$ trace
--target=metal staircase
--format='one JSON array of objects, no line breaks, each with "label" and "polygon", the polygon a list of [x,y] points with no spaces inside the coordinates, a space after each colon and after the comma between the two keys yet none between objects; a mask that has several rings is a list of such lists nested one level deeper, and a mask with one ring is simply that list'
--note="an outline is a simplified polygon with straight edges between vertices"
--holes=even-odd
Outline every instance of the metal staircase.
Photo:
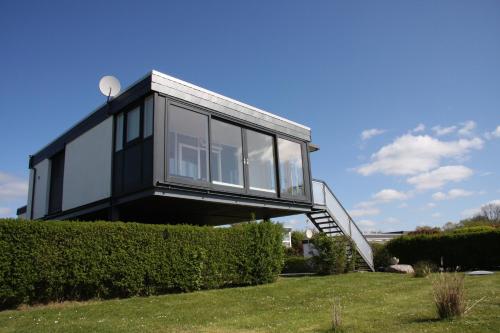
[{"label": "metal staircase", "polygon": [[374,271],[372,250],[370,245],[360,230],[347,212],[324,181],[317,180],[313,180],[313,210],[307,216],[319,231],[331,236],[345,235],[349,237],[353,242],[359,255],[357,265],[358,270],[365,270]]}]

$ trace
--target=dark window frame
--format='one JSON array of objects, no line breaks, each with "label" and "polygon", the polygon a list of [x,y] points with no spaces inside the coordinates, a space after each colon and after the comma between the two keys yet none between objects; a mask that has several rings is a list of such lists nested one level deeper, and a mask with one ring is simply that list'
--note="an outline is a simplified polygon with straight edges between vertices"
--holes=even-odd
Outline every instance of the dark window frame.
[{"label": "dark window frame", "polygon": [[[307,148],[307,142],[285,134],[258,126],[243,120],[232,117],[202,106],[167,95],[159,93],[157,94],[165,99],[165,132],[163,136],[164,144],[163,150],[165,154],[163,172],[164,173],[163,180],[159,184],[171,185],[183,187],[210,191],[211,190],[221,193],[235,194],[274,199],[307,204],[312,202],[311,193],[311,171],[310,160]],[[273,140],[276,193],[274,193],[249,189],[248,168],[245,164],[243,165],[244,177],[244,185],[243,189],[228,186],[213,184],[211,174],[211,132],[212,118],[224,122],[240,127],[242,131],[243,154],[244,158],[248,157],[247,151],[246,130],[250,130],[271,136]],[[172,105],[208,116],[208,160],[208,182],[192,181],[175,176],[169,175],[169,164],[168,160],[169,148],[168,137],[169,115],[170,109]],[[302,154],[303,173],[305,192],[305,196],[287,196],[281,194],[278,145],[278,138],[280,138],[300,143]]]},{"label": "dark window frame", "polygon": [[[307,161],[306,163],[307,155],[307,150],[306,143],[291,137],[278,134],[276,139],[276,143],[277,151],[276,150],[277,158],[277,168],[280,173],[280,166],[279,149],[278,140],[281,139],[297,143],[299,144],[301,151],[302,169],[302,173],[304,188],[303,194],[299,196],[300,195],[290,195],[285,192],[282,192],[281,181],[279,185],[280,197],[285,198],[291,200],[303,201],[308,199],[308,177],[306,177],[307,170]],[[277,179],[281,180],[281,173]]]}]

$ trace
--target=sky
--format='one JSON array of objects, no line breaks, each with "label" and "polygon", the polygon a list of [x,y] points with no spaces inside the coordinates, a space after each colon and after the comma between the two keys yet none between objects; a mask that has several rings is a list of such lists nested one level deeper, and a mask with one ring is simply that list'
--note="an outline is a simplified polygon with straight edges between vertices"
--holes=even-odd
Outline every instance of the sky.
[{"label": "sky", "polygon": [[[311,127],[313,141],[321,149],[311,155],[313,177],[327,182],[363,230],[409,230],[421,225],[441,226],[448,221],[456,222],[475,213],[483,204],[500,199],[500,1],[459,1],[230,1],[128,2],[124,1],[47,2],[18,0],[0,2],[0,216],[15,216],[15,210],[27,202],[28,156],[36,152],[104,102],[98,90],[98,81],[104,75],[116,75],[124,88],[154,69]],[[306,228],[305,215],[279,219],[294,228]]]}]

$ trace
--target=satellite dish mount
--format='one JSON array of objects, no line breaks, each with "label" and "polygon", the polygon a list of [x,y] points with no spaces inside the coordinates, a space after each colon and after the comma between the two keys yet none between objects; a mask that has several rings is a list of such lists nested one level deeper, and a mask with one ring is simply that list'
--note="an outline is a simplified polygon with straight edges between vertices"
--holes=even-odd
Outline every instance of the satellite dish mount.
[{"label": "satellite dish mount", "polygon": [[102,94],[107,97],[107,102],[109,102],[111,98],[112,98],[118,95],[120,91],[121,87],[119,80],[113,76],[103,76],[99,82],[99,88]]}]

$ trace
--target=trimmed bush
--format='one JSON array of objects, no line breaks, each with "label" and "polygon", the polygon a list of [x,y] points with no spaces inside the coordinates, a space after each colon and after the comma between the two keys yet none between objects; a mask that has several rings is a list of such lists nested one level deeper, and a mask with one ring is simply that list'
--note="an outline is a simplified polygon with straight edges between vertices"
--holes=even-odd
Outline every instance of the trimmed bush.
[{"label": "trimmed bush", "polygon": [[268,222],[243,224],[233,228],[218,228],[181,225],[152,225],[132,223],[110,222],[32,221],[5,219],[0,221],[0,307],[9,307],[24,303],[29,303],[96,298],[128,297],[135,295],[148,295],[204,289],[260,284],[274,281],[281,271],[283,263],[282,226]]},{"label": "trimmed bush", "polygon": [[354,249],[354,246],[350,240],[345,236],[341,236],[331,237],[323,233],[318,233],[310,240],[318,254],[313,257],[314,267],[317,273],[323,275],[344,273],[354,269],[355,255],[352,256],[350,261],[349,254],[349,248]]},{"label": "trimmed bush", "polygon": [[305,258],[302,256],[290,256],[285,258],[285,262],[284,267],[282,273],[314,273],[314,270],[311,258]]},{"label": "trimmed bush", "polygon": [[429,235],[403,236],[389,241],[386,246],[389,252],[393,255],[399,258],[401,263],[410,264],[414,264],[421,260],[429,261],[436,265],[440,266],[441,257],[443,257],[444,266],[453,270],[458,266],[464,269],[475,269],[479,268],[490,269],[498,268],[500,265],[500,229],[469,228],[469,230],[459,230],[433,235]]},{"label": "trimmed bush", "polygon": [[387,248],[386,244],[378,243],[374,243],[376,242],[370,244],[373,252],[373,258],[374,266],[376,270],[382,271],[391,264],[390,261],[392,256],[391,255],[387,249]]}]

